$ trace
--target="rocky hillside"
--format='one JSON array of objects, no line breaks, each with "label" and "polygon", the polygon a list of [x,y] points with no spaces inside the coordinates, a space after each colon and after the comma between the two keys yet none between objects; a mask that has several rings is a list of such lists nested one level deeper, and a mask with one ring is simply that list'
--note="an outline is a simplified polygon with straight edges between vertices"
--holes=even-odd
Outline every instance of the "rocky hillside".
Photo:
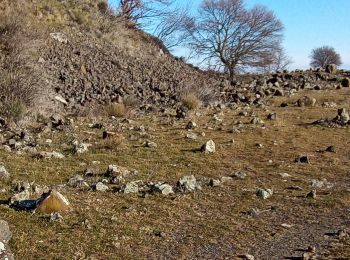
[{"label": "rocky hillside", "polygon": [[[9,54],[2,50],[2,64],[6,75],[6,67],[13,58],[24,57],[17,62],[23,70],[18,84],[12,82],[8,85],[27,85],[31,82],[29,88],[20,89],[17,93],[37,93],[36,97],[24,98],[33,110],[48,114],[63,110],[83,114],[87,114],[95,109],[111,102],[128,103],[142,109],[153,110],[169,106],[176,107],[180,106],[182,97],[192,93],[205,104],[214,102],[234,104],[244,103],[261,105],[265,103],[266,97],[292,94],[302,88],[319,88],[339,86],[343,76],[311,71],[241,77],[233,84],[221,76],[203,72],[170,55],[161,42],[141,31],[132,27],[124,21],[104,9],[103,1],[79,0],[72,1],[36,0],[26,1],[17,0],[15,1],[3,1],[0,6],[5,18],[1,21],[4,34],[11,28],[14,36],[8,40],[8,45],[16,42],[20,51]],[[17,107],[10,108],[17,111]]]}]

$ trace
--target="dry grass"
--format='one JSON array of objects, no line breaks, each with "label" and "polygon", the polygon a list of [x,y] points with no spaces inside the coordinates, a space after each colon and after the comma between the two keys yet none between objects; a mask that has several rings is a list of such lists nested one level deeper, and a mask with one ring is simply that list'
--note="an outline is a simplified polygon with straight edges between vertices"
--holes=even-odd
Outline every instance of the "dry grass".
[{"label": "dry grass", "polygon": [[120,117],[125,117],[127,114],[128,110],[124,103],[109,103],[105,108],[106,112],[109,116]]},{"label": "dry grass", "polygon": [[198,108],[200,104],[200,100],[198,99],[196,95],[192,94],[187,94],[183,96],[182,97],[182,104],[188,108],[188,109],[193,110]]}]

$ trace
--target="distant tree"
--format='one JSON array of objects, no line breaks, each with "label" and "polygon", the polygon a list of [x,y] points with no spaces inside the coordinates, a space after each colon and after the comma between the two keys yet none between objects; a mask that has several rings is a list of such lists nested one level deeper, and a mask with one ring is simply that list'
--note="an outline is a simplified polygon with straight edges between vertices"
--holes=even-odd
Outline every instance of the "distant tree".
[{"label": "distant tree", "polygon": [[338,66],[342,64],[340,55],[336,52],[334,48],[329,46],[324,46],[322,47],[316,48],[312,50],[311,55],[310,54],[311,61],[310,65],[314,68],[320,67],[325,69],[327,65],[334,64]]},{"label": "distant tree", "polygon": [[198,16],[192,19],[187,25],[187,29],[189,45],[197,55],[203,57],[203,61],[207,61],[217,70],[222,70],[228,73],[232,80],[238,69],[265,67],[274,62],[273,55],[271,55],[281,48],[280,44],[282,37],[283,26],[279,19],[270,11],[263,6],[256,6],[249,10],[245,9],[243,0],[203,0]]}]

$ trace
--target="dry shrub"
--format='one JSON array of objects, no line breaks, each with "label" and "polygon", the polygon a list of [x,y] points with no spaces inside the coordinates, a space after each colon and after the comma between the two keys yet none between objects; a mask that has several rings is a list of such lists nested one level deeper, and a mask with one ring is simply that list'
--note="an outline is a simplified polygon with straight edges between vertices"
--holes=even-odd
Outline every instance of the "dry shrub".
[{"label": "dry shrub", "polygon": [[200,101],[197,97],[197,96],[191,93],[189,94],[185,94],[187,95],[182,96],[182,104],[188,108],[188,109],[193,110],[199,107],[200,103]]},{"label": "dry shrub", "polygon": [[98,149],[108,149],[112,150],[122,146],[125,139],[122,135],[118,134],[109,134],[111,135],[107,138],[102,140],[97,146]]},{"label": "dry shrub", "polygon": [[0,101],[0,115],[17,121],[25,111],[25,108],[31,105],[38,92],[37,88],[39,80],[39,76],[34,70],[30,63],[30,59],[25,56],[25,52],[27,39],[25,37],[25,24],[24,15],[15,11],[4,14],[0,18]]},{"label": "dry shrub", "polygon": [[123,99],[123,103],[126,107],[130,108],[134,108],[138,106],[139,104],[139,103],[138,99],[133,96],[128,96]]},{"label": "dry shrub", "polygon": [[127,113],[127,109],[125,105],[122,103],[111,103],[107,105],[105,109],[106,109],[106,113],[110,116],[121,117],[125,117]]}]

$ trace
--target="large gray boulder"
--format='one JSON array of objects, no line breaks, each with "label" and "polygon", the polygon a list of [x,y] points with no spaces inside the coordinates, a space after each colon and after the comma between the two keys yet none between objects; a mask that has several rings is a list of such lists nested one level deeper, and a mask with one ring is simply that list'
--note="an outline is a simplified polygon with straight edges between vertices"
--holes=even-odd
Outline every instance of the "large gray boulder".
[{"label": "large gray boulder", "polygon": [[14,258],[8,245],[9,240],[11,239],[12,235],[11,231],[10,231],[8,223],[6,221],[0,220],[0,260],[13,260]]}]

